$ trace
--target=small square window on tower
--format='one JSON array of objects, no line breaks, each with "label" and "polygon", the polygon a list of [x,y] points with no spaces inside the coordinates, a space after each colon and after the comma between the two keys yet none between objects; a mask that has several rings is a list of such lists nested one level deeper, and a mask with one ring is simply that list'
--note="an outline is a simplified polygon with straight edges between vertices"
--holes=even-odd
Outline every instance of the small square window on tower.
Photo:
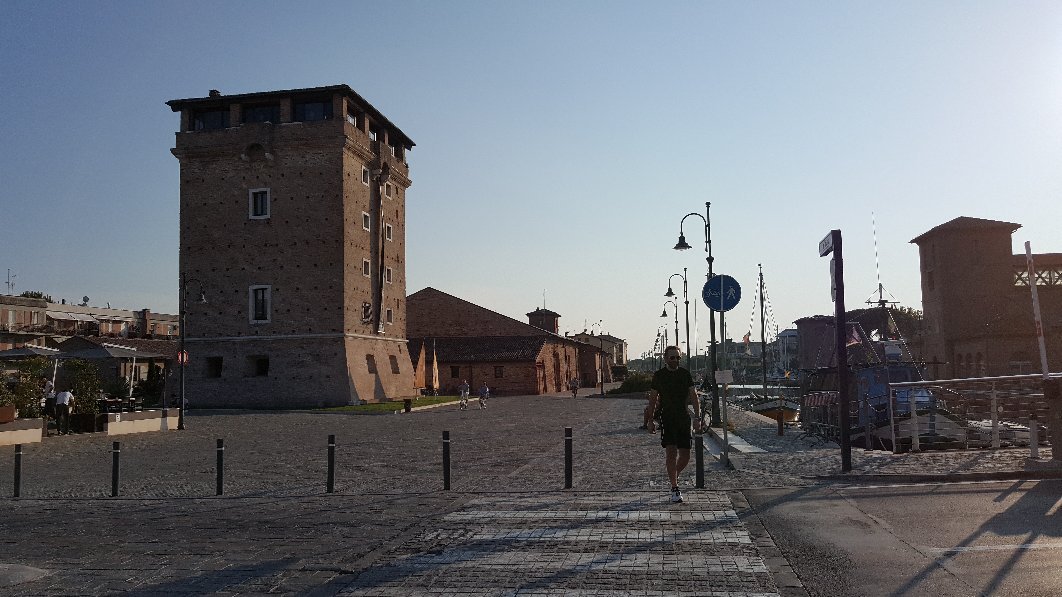
[{"label": "small square window on tower", "polygon": [[386,240],[391,241],[393,240],[393,226],[390,224],[385,224],[385,236]]},{"label": "small square window on tower", "polygon": [[371,219],[370,214],[366,213],[367,212],[362,212],[362,219],[363,229],[367,231],[371,230]]},{"label": "small square window on tower", "polygon": [[363,166],[362,175],[362,181],[364,185],[369,186],[370,180],[370,172],[368,168]]},{"label": "small square window on tower", "polygon": [[370,269],[371,268],[370,263],[368,259],[363,259],[363,275],[368,278],[371,274]]},{"label": "small square window on tower", "polygon": [[386,317],[385,318],[387,324],[394,324],[394,314],[393,309],[387,308],[385,312]]},{"label": "small square window on tower", "polygon": [[270,188],[249,189],[249,219],[268,219],[270,216]]},{"label": "small square window on tower", "polygon": [[385,193],[386,197],[391,197],[392,195],[392,186],[390,183],[386,183],[385,188]]},{"label": "small square window on tower", "polygon": [[387,267],[385,270],[385,282],[389,284],[393,283],[392,282],[393,271],[391,267]]}]

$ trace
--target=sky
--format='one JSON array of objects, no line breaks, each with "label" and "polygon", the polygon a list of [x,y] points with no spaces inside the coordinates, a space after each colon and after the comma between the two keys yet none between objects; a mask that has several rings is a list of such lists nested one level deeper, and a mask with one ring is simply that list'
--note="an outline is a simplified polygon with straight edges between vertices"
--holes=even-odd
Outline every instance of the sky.
[{"label": "sky", "polygon": [[560,314],[560,333],[589,329],[626,339],[633,358],[651,349],[662,324],[674,342],[673,306],[664,307],[669,275],[686,271],[694,349],[705,352],[708,312],[699,300],[706,273],[704,224],[696,215],[686,218],[683,231],[693,250],[673,251],[684,215],[710,211],[714,273],[730,275],[742,286],[742,300],[726,316],[728,338],[760,338],[755,293],[761,265],[772,324],[784,329],[801,316],[831,313],[829,259],[818,257],[817,244],[832,228],[843,232],[847,307],[860,308],[883,285],[888,300],[921,309],[916,236],[959,215],[1019,223],[1014,252],[1061,253],[1062,2],[628,2],[624,1],[446,2],[62,2],[6,0],[0,28],[0,290],[6,293],[9,269],[15,294],[30,290],[89,305],[177,313],[178,162],[170,153],[180,118],[163,103],[171,99],[330,85],[347,83],[414,140],[407,202],[407,293],[433,287],[517,319],[541,305]]}]

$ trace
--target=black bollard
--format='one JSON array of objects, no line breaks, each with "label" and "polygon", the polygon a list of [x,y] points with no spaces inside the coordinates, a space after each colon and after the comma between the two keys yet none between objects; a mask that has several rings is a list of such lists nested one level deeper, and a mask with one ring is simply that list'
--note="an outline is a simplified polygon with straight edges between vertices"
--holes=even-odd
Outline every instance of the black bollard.
[{"label": "black bollard", "polygon": [[329,493],[334,493],[335,469],[335,435],[328,435],[328,442],[327,465],[328,466],[326,492]]},{"label": "black bollard", "polygon": [[14,483],[13,498],[20,498],[21,488],[21,477],[22,457],[23,453],[21,444],[16,444],[15,447],[14,472]]},{"label": "black bollard", "polygon": [[120,442],[114,441],[112,444],[112,472],[111,497],[117,497],[119,491],[120,469]]},{"label": "black bollard", "polygon": [[572,489],[572,459],[573,455],[572,444],[572,427],[565,427],[565,489]]},{"label": "black bollard", "polygon": [[443,490],[450,490],[450,442],[449,431],[443,431]]},{"label": "black bollard", "polygon": [[223,495],[224,475],[224,439],[217,439],[216,456],[216,495],[219,496]]},{"label": "black bollard", "polygon": [[700,489],[704,489],[704,444],[702,435],[695,435],[696,447],[695,455],[696,463],[696,488]]}]

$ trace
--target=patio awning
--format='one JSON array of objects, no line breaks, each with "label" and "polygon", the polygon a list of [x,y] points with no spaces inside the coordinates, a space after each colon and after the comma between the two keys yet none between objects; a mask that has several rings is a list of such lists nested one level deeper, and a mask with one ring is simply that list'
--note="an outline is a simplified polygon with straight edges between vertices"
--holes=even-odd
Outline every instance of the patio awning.
[{"label": "patio awning", "polygon": [[92,316],[87,314],[77,313],[70,313],[68,314],[78,321],[89,322],[96,322],[97,320]]},{"label": "patio awning", "polygon": [[0,351],[0,360],[17,359],[22,359],[37,356],[54,357],[59,354],[59,350],[36,346],[26,346],[22,347]]},{"label": "patio awning", "polygon": [[46,316],[54,320],[63,320],[76,321],[77,319],[68,313],[56,311],[47,311]]},{"label": "patio awning", "polygon": [[60,353],[58,358],[63,359],[96,359],[119,358],[156,359],[164,358],[163,355],[114,346],[103,345],[98,347],[69,351]]}]

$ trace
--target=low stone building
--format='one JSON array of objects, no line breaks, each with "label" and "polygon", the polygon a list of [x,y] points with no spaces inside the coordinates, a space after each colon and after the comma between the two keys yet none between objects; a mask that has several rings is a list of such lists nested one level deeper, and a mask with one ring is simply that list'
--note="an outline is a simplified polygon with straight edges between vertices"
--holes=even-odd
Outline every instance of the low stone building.
[{"label": "low stone building", "polygon": [[[417,382],[429,386],[429,380],[436,379],[441,393],[455,393],[462,382],[467,380],[474,391],[485,382],[494,394],[539,394],[565,391],[571,379],[579,377],[579,357],[584,345],[537,326],[525,323],[432,288],[426,288],[407,297],[407,334]],[[547,317],[540,310],[529,314],[529,319],[546,326],[555,325],[557,314]]]}]

